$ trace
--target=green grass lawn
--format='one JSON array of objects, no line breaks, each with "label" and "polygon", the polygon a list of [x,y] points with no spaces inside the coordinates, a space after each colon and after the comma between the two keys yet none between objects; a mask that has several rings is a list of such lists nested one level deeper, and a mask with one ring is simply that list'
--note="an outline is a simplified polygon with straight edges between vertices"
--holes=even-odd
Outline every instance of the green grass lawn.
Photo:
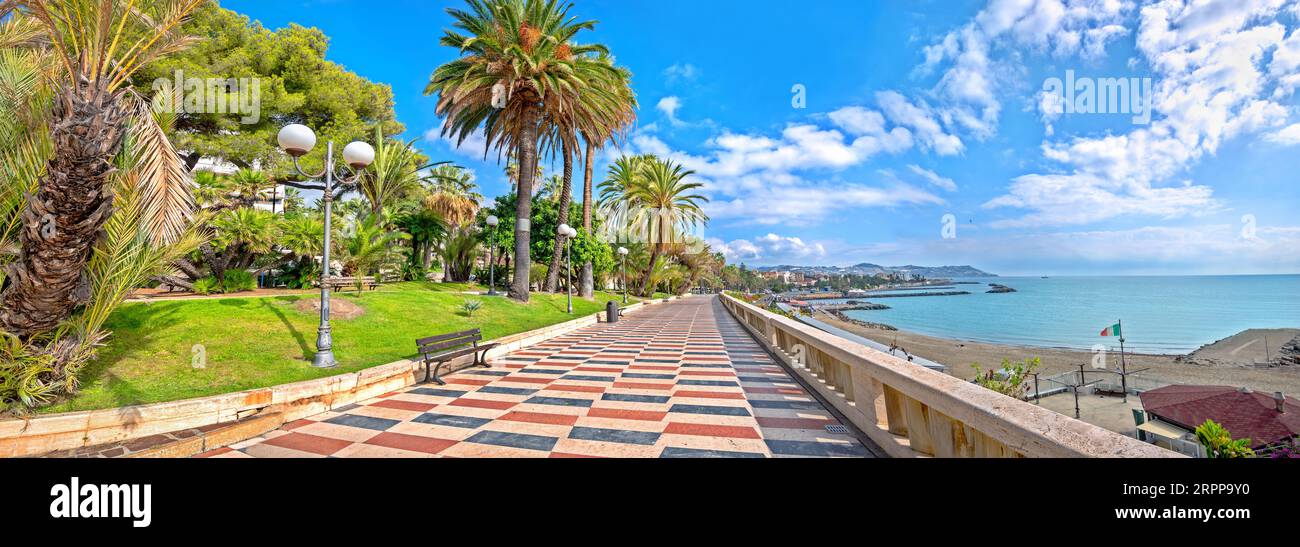
[{"label": "green grass lawn", "polygon": [[[95,362],[82,371],[82,389],[77,396],[40,410],[45,413],[87,410],[184,399],[289,383],[359,370],[415,356],[415,339],[479,327],[487,340],[526,331],[604,310],[606,301],[621,301],[621,296],[599,291],[593,301],[574,297],[574,316],[565,312],[565,295],[533,294],[527,305],[506,298],[462,294],[471,288],[462,284],[398,283],[358,295],[352,291],[334,294],[334,298],[348,299],[364,307],[365,314],[353,320],[333,320],[334,351],[341,365],[328,370],[309,366],[314,353],[319,314],[299,312],[294,305],[299,300],[318,296],[213,299],[132,303],[124,304],[105,325],[113,334]],[[472,318],[464,316],[460,305],[470,298],[484,303]],[[206,352],[206,367],[199,369],[192,366],[195,345],[202,345]]]}]

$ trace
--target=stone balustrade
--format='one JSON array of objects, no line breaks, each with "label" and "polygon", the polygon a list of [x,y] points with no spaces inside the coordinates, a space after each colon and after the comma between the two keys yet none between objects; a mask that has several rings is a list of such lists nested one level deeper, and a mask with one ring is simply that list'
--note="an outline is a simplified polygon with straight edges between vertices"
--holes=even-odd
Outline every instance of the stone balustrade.
[{"label": "stone balustrade", "polygon": [[1176,453],[1039,407],[838,337],[786,317],[780,316],[724,294],[719,298],[726,309],[822,397],[892,457],[1182,457]]}]

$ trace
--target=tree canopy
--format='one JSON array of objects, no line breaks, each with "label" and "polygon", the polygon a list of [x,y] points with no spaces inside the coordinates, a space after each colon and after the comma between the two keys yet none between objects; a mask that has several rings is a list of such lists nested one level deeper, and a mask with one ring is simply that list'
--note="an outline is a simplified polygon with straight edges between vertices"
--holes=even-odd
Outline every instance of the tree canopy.
[{"label": "tree canopy", "polygon": [[146,67],[133,80],[136,89],[148,97],[154,94],[154,82],[159,79],[175,81],[179,72],[183,78],[211,78],[235,81],[256,77],[260,94],[260,117],[249,125],[238,114],[188,113],[178,114],[172,138],[178,149],[189,153],[187,160],[192,167],[201,157],[219,157],[245,168],[257,161],[269,166],[282,157],[276,153],[276,135],[283,124],[302,123],[316,130],[322,142],[333,138],[336,142],[369,141],[377,124],[386,136],[402,134],[406,128],[395,117],[391,86],[372,82],[325,58],[330,39],[320,30],[294,24],[272,32],[241,14],[220,7],[215,1],[201,7],[183,29],[184,33],[198,38],[188,49]]}]

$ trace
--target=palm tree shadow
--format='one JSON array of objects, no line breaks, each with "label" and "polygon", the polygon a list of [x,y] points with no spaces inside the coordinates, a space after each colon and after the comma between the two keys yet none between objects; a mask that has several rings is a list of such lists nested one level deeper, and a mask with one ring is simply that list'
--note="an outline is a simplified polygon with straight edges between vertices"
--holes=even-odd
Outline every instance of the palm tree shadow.
[{"label": "palm tree shadow", "polygon": [[303,359],[310,359],[314,356],[314,352],[303,335],[287,318],[283,311],[277,307],[270,304],[267,299],[263,299],[259,304],[267,309],[281,321],[297,343],[303,354]]},{"label": "palm tree shadow", "polygon": [[155,303],[150,306],[140,305],[130,308],[116,310],[104,328],[110,335],[112,343],[104,349],[79,372],[81,390],[115,380],[112,370],[115,365],[150,347],[157,334],[179,323],[176,317],[178,306],[167,303]]}]

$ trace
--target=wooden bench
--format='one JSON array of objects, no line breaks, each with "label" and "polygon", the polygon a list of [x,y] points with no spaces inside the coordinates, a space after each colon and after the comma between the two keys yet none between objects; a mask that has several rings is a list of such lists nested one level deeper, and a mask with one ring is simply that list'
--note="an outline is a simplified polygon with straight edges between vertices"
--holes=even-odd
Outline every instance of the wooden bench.
[{"label": "wooden bench", "polygon": [[357,287],[359,283],[368,290],[374,290],[383,282],[373,277],[332,277],[325,283],[331,288],[333,292],[337,292],[343,289],[351,287]]},{"label": "wooden bench", "polygon": [[[446,384],[439,376],[439,372],[442,366],[451,360],[466,355],[474,355],[474,366],[488,367],[486,360],[487,351],[497,346],[497,343],[479,344],[482,339],[481,329],[477,329],[435,336],[417,340],[416,343],[423,362],[426,367],[426,380],[431,379],[441,386]],[[430,366],[436,364],[431,373]]]}]

